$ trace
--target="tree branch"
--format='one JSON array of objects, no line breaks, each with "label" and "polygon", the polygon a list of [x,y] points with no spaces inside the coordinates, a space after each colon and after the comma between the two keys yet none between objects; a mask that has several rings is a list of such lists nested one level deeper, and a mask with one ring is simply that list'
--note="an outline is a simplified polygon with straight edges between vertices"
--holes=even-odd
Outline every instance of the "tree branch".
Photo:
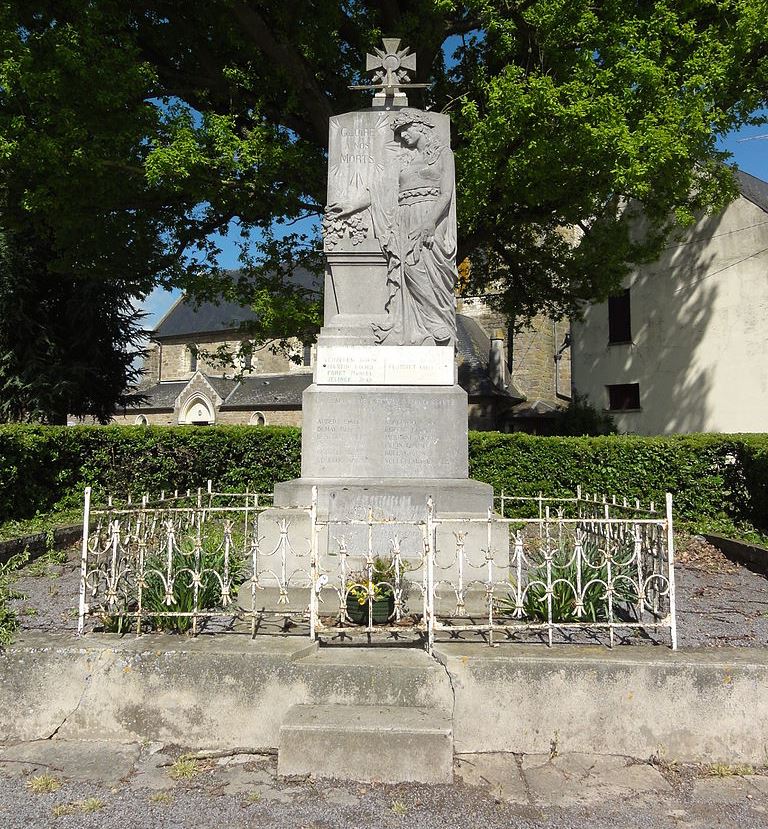
[{"label": "tree branch", "polygon": [[313,132],[315,140],[323,147],[327,147],[328,137],[328,122],[334,111],[322,88],[313,75],[311,70],[301,55],[293,46],[277,40],[273,31],[259,13],[243,0],[237,0],[232,7],[232,12],[245,33],[264,55],[266,59],[283,68],[296,84],[302,96]]}]

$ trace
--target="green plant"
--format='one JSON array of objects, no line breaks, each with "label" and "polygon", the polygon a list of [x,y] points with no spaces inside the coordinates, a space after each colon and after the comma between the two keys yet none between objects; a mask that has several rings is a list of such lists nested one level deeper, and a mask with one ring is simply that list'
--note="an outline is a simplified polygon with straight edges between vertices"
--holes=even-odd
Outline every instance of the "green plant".
[{"label": "green plant", "polygon": [[[168,590],[167,559],[159,556],[148,558],[145,564],[145,585],[142,595],[142,602],[150,617],[152,626],[159,630],[186,633],[192,626],[192,616],[164,616],[163,613],[190,613],[220,607],[222,600],[222,581],[224,577],[225,553],[212,532],[206,539],[206,545],[196,553],[193,541],[187,540],[182,549],[174,548],[171,565],[173,577],[172,589]],[[243,567],[244,562],[236,556],[230,555],[229,567],[231,579],[236,582]],[[195,600],[195,573],[199,574],[199,583],[197,587],[197,600]]]},{"label": "green plant", "polygon": [[[524,618],[533,621],[549,621],[550,601],[552,622],[566,623],[610,621],[608,600],[609,566],[605,556],[594,542],[583,543],[581,556],[577,558],[572,538],[564,538],[556,547],[543,546],[529,553],[529,566],[526,582],[521,587]],[[632,560],[633,550],[631,542],[620,547],[613,553],[610,565],[610,573],[613,590],[613,606],[637,605],[639,598],[636,584],[637,574]],[[496,601],[496,610],[501,616],[513,616],[518,604],[512,592]]]},{"label": "green plant", "polygon": [[176,781],[192,779],[202,771],[202,766],[197,760],[184,756],[180,756],[170,767],[168,773],[171,778]]},{"label": "green plant", "polygon": [[57,778],[49,774],[40,774],[32,777],[26,781],[25,785],[28,790],[36,794],[49,793],[55,792],[61,788],[61,781]]},{"label": "green plant", "polygon": [[100,799],[96,797],[91,797],[85,799],[77,804],[80,810],[85,813],[92,813],[101,810],[106,804]]},{"label": "green plant", "polygon": [[19,626],[18,615],[15,609],[10,607],[9,602],[13,600],[23,599],[24,595],[12,588],[16,577],[16,571],[24,565],[29,557],[28,552],[24,551],[11,557],[8,561],[0,565],[0,649],[8,647],[12,640],[13,634],[17,631]]},{"label": "green plant", "polygon": [[[365,605],[371,597],[374,602],[394,597],[394,590],[398,577],[397,569],[394,560],[385,560],[378,556],[373,560],[370,570],[366,568],[351,572],[347,576],[346,588],[348,596],[354,599],[361,606]],[[409,564],[401,558],[399,568],[399,578],[402,583]]]},{"label": "green plant", "polygon": [[750,776],[755,774],[755,770],[753,766],[745,764],[730,764],[714,763],[706,767],[705,771],[708,776],[720,777],[743,776]]},{"label": "green plant", "polygon": [[391,809],[392,813],[399,817],[403,817],[407,814],[408,810],[406,804],[402,801],[398,799],[393,801],[391,805]]},{"label": "green plant", "polygon": [[168,792],[164,791],[160,791],[155,793],[151,795],[149,799],[151,803],[156,804],[170,804],[173,800],[173,796]]}]

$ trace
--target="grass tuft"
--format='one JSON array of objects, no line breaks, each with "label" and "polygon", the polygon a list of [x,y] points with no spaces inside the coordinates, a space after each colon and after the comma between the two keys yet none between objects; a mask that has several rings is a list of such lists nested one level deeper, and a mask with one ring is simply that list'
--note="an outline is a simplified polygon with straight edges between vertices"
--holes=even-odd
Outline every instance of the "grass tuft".
[{"label": "grass tuft", "polygon": [[169,769],[168,774],[175,781],[192,779],[198,775],[202,769],[200,764],[194,759],[182,756],[175,761]]},{"label": "grass tuft", "polygon": [[751,765],[743,764],[726,764],[717,763],[709,765],[706,769],[707,776],[719,777],[746,776],[754,775],[755,771]]},{"label": "grass tuft", "polygon": [[407,806],[403,801],[399,800],[394,800],[391,805],[391,809],[392,813],[399,817],[403,817],[407,814],[408,810]]},{"label": "grass tuft", "polygon": [[52,793],[60,789],[62,784],[58,778],[48,774],[42,774],[31,777],[25,785],[28,790],[36,794]]}]

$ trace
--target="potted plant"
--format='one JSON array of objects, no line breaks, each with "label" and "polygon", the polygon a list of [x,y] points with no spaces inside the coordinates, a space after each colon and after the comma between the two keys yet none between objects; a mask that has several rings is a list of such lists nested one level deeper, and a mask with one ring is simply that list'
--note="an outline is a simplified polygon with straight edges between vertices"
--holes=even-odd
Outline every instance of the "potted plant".
[{"label": "potted plant", "polygon": [[[348,574],[346,585],[346,611],[348,619],[352,624],[365,625],[369,620],[369,605],[372,624],[386,625],[394,613],[395,599],[395,590],[398,576],[394,561],[389,561],[376,557],[371,566]],[[403,585],[402,579],[407,566],[405,562],[401,561],[399,571],[401,590]]]}]

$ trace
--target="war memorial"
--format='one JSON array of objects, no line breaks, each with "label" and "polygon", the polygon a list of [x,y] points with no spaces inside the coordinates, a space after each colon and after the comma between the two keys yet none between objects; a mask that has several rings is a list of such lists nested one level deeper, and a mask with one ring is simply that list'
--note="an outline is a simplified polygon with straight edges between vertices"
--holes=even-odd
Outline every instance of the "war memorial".
[{"label": "war memorial", "polygon": [[[677,651],[672,497],[660,505],[578,491],[571,497],[514,499],[468,477],[466,394],[455,381],[456,191],[448,115],[411,108],[406,97],[416,58],[395,39],[388,39],[367,62],[374,74],[372,107],[330,118],[327,207],[323,223],[325,260],[324,323],[318,338],[314,382],[304,393],[301,477],[277,484],[273,493],[218,493],[210,482],[195,492],[165,492],[131,503],[92,504],[86,489],[77,636],[37,634],[12,647],[0,665],[0,741],[11,744],[65,740],[177,745],[227,755],[277,754],[278,775],[376,782],[452,783],[456,769],[464,780],[489,782],[471,771],[489,761],[518,772],[517,755],[536,755],[548,770],[560,755],[661,756],[693,762],[716,759],[760,764],[767,745],[752,719],[768,717],[764,689],[768,670],[762,656]],[[654,793],[665,785],[658,772],[636,773],[633,784]],[[187,585],[185,607],[174,587]]]}]

